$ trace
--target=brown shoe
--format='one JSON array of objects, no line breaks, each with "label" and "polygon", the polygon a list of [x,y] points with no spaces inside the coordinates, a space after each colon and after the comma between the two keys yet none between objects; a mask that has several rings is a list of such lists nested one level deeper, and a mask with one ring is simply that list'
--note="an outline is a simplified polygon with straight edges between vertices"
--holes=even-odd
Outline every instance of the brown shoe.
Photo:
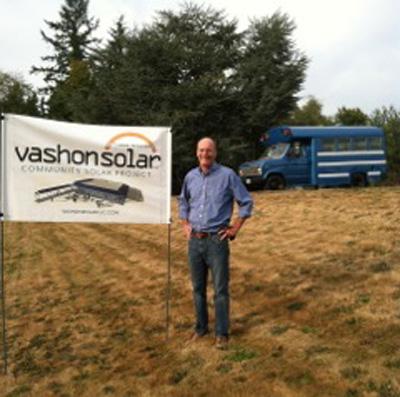
[{"label": "brown shoe", "polygon": [[217,336],[216,339],[215,345],[217,349],[223,350],[227,350],[228,348],[228,337],[224,336]]},{"label": "brown shoe", "polygon": [[196,332],[192,333],[189,339],[188,342],[196,342],[203,338],[206,334],[199,334]]}]

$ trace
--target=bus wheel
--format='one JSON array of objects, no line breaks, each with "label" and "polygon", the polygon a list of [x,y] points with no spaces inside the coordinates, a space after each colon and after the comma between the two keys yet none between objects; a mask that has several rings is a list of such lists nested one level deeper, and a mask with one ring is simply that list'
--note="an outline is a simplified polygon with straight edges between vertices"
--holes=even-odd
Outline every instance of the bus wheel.
[{"label": "bus wheel", "polygon": [[363,173],[355,173],[351,175],[351,186],[356,187],[363,187],[367,186],[367,179],[365,174]]},{"label": "bus wheel", "polygon": [[265,185],[266,189],[273,190],[281,190],[285,188],[286,184],[285,180],[281,175],[275,174],[276,175],[271,175],[268,177]]}]

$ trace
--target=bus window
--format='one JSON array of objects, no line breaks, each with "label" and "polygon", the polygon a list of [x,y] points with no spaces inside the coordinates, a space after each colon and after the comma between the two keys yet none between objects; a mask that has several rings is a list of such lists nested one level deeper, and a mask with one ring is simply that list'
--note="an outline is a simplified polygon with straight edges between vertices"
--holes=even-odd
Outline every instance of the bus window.
[{"label": "bus window", "polygon": [[260,159],[279,159],[283,157],[289,146],[289,144],[287,143],[278,143],[278,144],[267,147],[264,151],[260,157]]},{"label": "bus window", "polygon": [[382,149],[382,141],[381,137],[370,137],[369,140],[369,149],[372,150],[377,150]]},{"label": "bus window", "polygon": [[338,143],[338,145],[337,149],[340,151],[349,151],[351,147],[351,143],[350,138],[338,138],[337,145]]},{"label": "bus window", "polygon": [[321,147],[322,151],[335,151],[336,149],[336,140],[333,138],[325,138],[321,139]]},{"label": "bus window", "polygon": [[366,150],[367,148],[367,139],[363,137],[355,137],[357,138],[353,138],[353,150]]},{"label": "bus window", "polygon": [[301,157],[305,155],[304,148],[301,144],[300,142],[296,141],[294,142],[293,142],[287,154],[289,158],[290,157]]}]

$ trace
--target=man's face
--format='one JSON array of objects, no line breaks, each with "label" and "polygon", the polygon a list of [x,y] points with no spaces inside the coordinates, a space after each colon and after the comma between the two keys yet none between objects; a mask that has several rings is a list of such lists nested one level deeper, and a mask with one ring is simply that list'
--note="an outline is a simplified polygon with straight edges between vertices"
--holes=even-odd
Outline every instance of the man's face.
[{"label": "man's face", "polygon": [[206,138],[201,140],[200,140],[197,147],[197,156],[199,163],[199,165],[203,168],[210,168],[215,160],[217,154],[214,142],[211,140]]}]

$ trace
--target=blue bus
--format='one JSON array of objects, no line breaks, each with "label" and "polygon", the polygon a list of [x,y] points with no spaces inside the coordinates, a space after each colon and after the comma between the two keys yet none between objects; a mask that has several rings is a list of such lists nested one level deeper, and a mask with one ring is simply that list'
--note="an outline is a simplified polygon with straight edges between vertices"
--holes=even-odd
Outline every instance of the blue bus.
[{"label": "blue bus", "polygon": [[378,182],[386,175],[386,148],[383,130],[376,127],[299,127],[280,126],[272,129],[262,136],[260,140],[264,148],[264,152],[259,159],[243,163],[239,168],[239,174],[243,182],[250,188],[282,189],[288,186],[312,186],[316,187],[335,186],[364,186]]}]

